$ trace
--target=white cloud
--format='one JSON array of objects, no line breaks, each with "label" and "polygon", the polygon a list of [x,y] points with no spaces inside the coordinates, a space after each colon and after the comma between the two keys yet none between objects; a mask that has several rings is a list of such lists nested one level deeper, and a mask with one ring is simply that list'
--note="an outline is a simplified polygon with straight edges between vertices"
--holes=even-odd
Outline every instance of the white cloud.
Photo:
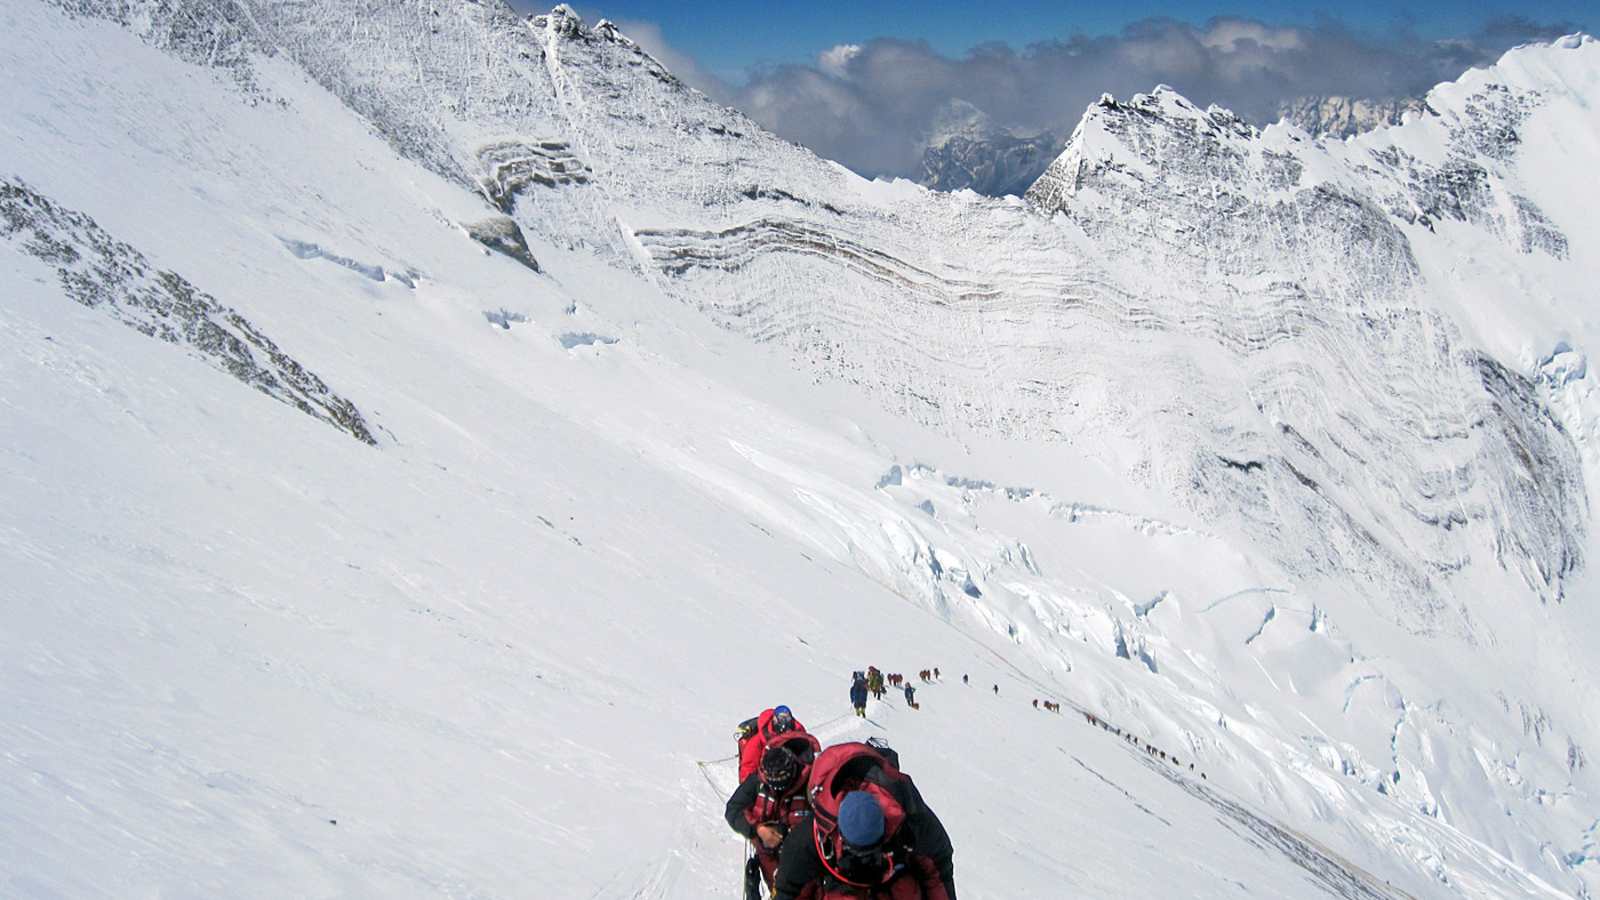
[{"label": "white cloud", "polygon": [[1304,34],[1300,29],[1283,27],[1272,27],[1256,21],[1230,18],[1213,20],[1198,36],[1200,43],[1213,50],[1237,51],[1241,43],[1253,43],[1272,50],[1298,50],[1304,43]]},{"label": "white cloud", "polygon": [[847,70],[849,63],[861,53],[863,48],[856,44],[839,44],[825,51],[818,55],[818,68],[825,73],[837,78],[847,78]]}]

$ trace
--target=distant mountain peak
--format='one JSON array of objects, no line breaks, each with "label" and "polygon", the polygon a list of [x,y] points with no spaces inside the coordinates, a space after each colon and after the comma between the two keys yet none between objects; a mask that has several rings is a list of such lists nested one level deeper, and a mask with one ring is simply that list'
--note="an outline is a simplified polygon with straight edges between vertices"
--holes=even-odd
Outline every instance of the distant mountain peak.
[{"label": "distant mountain peak", "polygon": [[1299,127],[1311,135],[1344,138],[1385,126],[1399,124],[1408,113],[1423,113],[1429,111],[1426,101],[1418,97],[1354,98],[1343,96],[1304,96],[1279,105],[1278,116],[1280,120]]}]

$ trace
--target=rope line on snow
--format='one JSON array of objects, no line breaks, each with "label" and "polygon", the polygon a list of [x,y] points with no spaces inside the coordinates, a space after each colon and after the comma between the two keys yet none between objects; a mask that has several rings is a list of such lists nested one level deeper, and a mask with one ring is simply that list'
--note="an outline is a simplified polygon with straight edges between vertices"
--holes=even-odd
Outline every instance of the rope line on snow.
[{"label": "rope line on snow", "polygon": [[721,797],[724,793],[723,789],[717,785],[711,776],[708,767],[711,763],[697,761],[696,765],[708,785],[716,796]]},{"label": "rope line on snow", "polygon": [[[1319,853],[1363,888],[1375,895],[1415,900],[1411,894],[1379,877],[1308,835],[1251,806],[1233,793],[1201,776],[1199,781],[1184,773],[1176,755],[1169,755],[1140,738],[1130,729],[1125,729],[1073,699],[1057,686],[1045,685],[999,652],[925,607],[924,612],[991,656],[1020,681],[1046,693],[1063,697],[1066,706],[1084,717],[1087,723],[1132,744],[1127,750],[1144,764],[1184,787],[1191,795],[1204,799],[1207,793],[1231,802],[1251,816]],[[712,777],[710,767],[736,761],[740,754],[736,753],[715,759],[694,761],[707,785],[720,800],[726,792]],[[838,734],[831,726],[859,718],[852,712],[817,722],[809,732],[823,740],[829,740]],[[883,587],[909,601],[904,595],[880,582]],[[1062,703],[1056,702],[1054,711],[1059,713]],[[883,728],[879,723],[866,720],[876,727]],[[923,684],[941,684],[941,680]],[[746,854],[750,844],[745,840]]]}]

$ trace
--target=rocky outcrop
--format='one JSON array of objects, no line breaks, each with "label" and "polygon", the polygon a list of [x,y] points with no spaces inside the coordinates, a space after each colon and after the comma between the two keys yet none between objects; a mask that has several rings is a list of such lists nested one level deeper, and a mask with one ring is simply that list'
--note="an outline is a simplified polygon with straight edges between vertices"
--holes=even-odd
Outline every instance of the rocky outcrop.
[{"label": "rocky outcrop", "polygon": [[481,147],[476,154],[483,173],[479,180],[480,188],[488,199],[506,213],[513,212],[517,196],[531,189],[559,187],[565,185],[583,185],[590,181],[592,173],[589,167],[574,155],[566,141],[550,139],[501,142]]},{"label": "rocky outcrop", "polygon": [[541,267],[529,248],[523,232],[514,219],[506,216],[497,216],[464,226],[468,235],[489,249],[509,257],[536,273],[541,273]]},{"label": "rocky outcrop", "polygon": [[332,426],[367,444],[377,444],[360,411],[351,401],[333,392],[321,378],[294,359],[248,320],[174,272],[157,269],[141,252],[109,235],[87,215],[61,207],[20,181],[0,179],[0,238],[12,242],[22,252],[52,267],[67,298],[101,311],[145,335],[186,349],[245,384]]}]

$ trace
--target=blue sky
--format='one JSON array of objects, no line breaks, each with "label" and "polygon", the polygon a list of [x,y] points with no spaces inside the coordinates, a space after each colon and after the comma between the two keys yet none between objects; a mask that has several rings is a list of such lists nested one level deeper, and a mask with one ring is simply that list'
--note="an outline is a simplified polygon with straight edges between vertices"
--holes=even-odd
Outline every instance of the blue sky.
[{"label": "blue sky", "polygon": [[940,53],[957,57],[978,43],[998,41],[1020,48],[1036,41],[1067,38],[1074,34],[1107,35],[1141,19],[1164,17],[1198,25],[1215,16],[1239,16],[1272,24],[1306,26],[1331,19],[1360,31],[1381,34],[1407,27],[1423,38],[1441,38],[1470,33],[1492,18],[1519,15],[1542,23],[1565,21],[1593,29],[1596,3],[1571,0],[1534,0],[1530,2],[1424,2],[1394,3],[1357,0],[1334,6],[1290,0],[1243,0],[1225,5],[1149,0],[1114,3],[1076,3],[1039,0],[993,0],[981,4],[969,2],[760,3],[708,0],[686,3],[652,0],[607,0],[601,3],[576,4],[589,21],[602,16],[619,21],[645,21],[660,28],[665,41],[723,79],[742,82],[749,67],[808,61],[831,46],[883,37],[925,41]]}]

